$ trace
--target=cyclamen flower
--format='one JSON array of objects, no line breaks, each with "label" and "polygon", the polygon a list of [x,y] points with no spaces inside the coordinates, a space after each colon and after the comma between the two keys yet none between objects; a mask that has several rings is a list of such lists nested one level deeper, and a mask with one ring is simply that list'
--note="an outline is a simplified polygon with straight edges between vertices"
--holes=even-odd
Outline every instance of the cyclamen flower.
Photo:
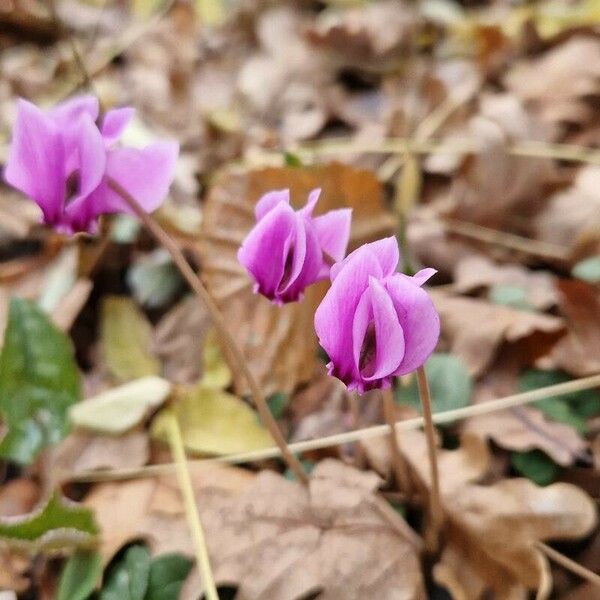
[{"label": "cyclamen flower", "polygon": [[271,191],[261,197],[255,208],[257,223],[247,236],[238,252],[238,259],[255,281],[254,290],[279,305],[300,299],[306,287],[329,276],[329,268],[332,263],[342,260],[346,251],[350,231],[351,209],[338,209],[313,218],[312,213],[320,194],[320,188],[310,192],[306,206],[295,212],[290,205],[290,189]]},{"label": "cyclamen flower", "polygon": [[429,296],[421,287],[436,271],[432,269],[424,269],[411,278],[396,271],[400,256],[396,239],[392,237],[361,246],[344,260],[331,268],[332,285],[315,313],[315,328],[321,345],[327,353],[331,361],[328,365],[329,374],[341,379],[349,389],[361,393],[374,388],[389,388],[393,377],[407,374],[422,365],[433,351],[439,338],[440,326],[439,317]]},{"label": "cyclamen flower", "polygon": [[98,127],[99,101],[91,96],[81,96],[66,102],[45,113],[26,100],[19,100],[11,147],[4,175],[6,181],[36,202],[42,211],[44,222],[64,234],[81,231],[93,233],[96,229],[98,216],[105,213],[130,212],[129,208],[117,193],[110,188],[108,179],[113,179],[131,194],[148,213],[155,210],[165,198],[173,178],[179,146],[173,142],[158,142],[141,149],[119,147],[116,143],[135,112],[132,108],[122,108],[108,111]]}]

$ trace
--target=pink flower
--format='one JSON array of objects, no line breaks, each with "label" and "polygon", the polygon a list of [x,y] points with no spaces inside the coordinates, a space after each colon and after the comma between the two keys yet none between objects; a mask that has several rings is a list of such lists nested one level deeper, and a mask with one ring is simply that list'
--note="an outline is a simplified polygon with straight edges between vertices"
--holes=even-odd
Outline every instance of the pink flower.
[{"label": "pink flower", "polygon": [[360,393],[373,388],[389,388],[393,377],[409,373],[423,364],[433,351],[438,341],[440,329],[439,317],[428,294],[420,287],[437,271],[427,268],[410,277],[396,272],[399,259],[398,243],[393,236],[362,246],[330,269],[332,284],[315,314],[315,328],[321,345],[327,353],[331,361],[328,365],[329,374],[340,378],[350,390],[356,389]]},{"label": "pink flower", "polygon": [[79,231],[95,232],[98,216],[105,213],[130,212],[123,199],[107,185],[111,177],[130,193],[146,211],[150,212],[156,209],[164,199],[173,178],[179,145],[172,142],[158,142],[141,149],[119,147],[116,143],[135,111],[129,107],[108,111],[99,126],[95,123],[99,114],[98,100],[90,96],[81,96],[66,102],[45,113],[26,100],[19,100],[11,147],[4,175],[6,181],[36,202],[42,211],[44,222],[62,233],[68,234]]},{"label": "pink flower", "polygon": [[238,252],[238,259],[255,281],[254,291],[265,296],[277,304],[296,301],[301,298],[306,287],[328,277],[330,265],[344,257],[349,237],[351,216],[351,209],[338,209],[317,217],[311,216],[321,190],[315,189],[310,193],[305,207],[295,212],[290,205],[290,193],[288,189],[269,192],[261,197],[255,208],[257,223],[247,236]]}]

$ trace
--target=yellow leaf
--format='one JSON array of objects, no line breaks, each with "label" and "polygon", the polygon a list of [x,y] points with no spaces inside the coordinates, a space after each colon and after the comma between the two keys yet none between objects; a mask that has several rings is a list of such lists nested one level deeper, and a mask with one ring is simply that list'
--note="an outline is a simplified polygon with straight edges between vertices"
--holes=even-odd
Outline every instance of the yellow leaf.
[{"label": "yellow leaf", "polygon": [[103,301],[101,312],[100,338],[104,359],[111,374],[120,381],[127,381],[151,375],[157,375],[160,371],[160,362],[148,351],[152,341],[152,332],[151,325],[132,300],[126,297],[110,296]]},{"label": "yellow leaf", "polygon": [[[201,384],[183,392],[181,397],[170,408],[175,414],[180,426],[185,447],[192,452],[203,454],[222,455],[233,453],[240,453],[271,446],[272,442],[268,432],[259,422],[256,413],[244,402],[232,394]],[[151,432],[152,437],[167,442],[167,435],[165,419],[167,415],[162,410],[152,423]]]},{"label": "yellow leaf", "polygon": [[149,411],[161,405],[170,393],[171,385],[167,380],[154,376],[148,376],[100,393],[94,397],[74,405],[70,410],[70,419],[75,426],[95,431],[114,435],[123,433],[143,420]]},{"label": "yellow leaf", "polygon": [[201,381],[203,386],[220,390],[227,388],[231,383],[232,377],[231,372],[221,352],[215,332],[211,329],[206,338],[203,350],[203,375]]}]

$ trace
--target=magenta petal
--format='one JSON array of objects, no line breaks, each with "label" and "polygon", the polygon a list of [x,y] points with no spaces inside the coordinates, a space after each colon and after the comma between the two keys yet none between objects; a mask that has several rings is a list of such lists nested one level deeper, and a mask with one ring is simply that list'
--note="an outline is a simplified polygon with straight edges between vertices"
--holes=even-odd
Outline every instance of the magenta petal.
[{"label": "magenta petal", "polygon": [[283,189],[281,190],[276,190],[266,193],[260,198],[255,207],[255,214],[257,221],[261,219],[276,206],[280,203],[290,204],[290,189]]},{"label": "magenta petal", "polygon": [[417,285],[421,286],[429,280],[433,276],[437,273],[437,270],[432,268],[426,268],[419,271],[413,276],[412,275],[412,279]]},{"label": "magenta petal", "polygon": [[64,102],[58,105],[46,114],[56,123],[59,128],[68,128],[78,121],[84,115],[88,115],[94,123],[99,116],[99,103],[97,98],[93,96],[88,95],[86,96],[79,96]]},{"label": "magenta petal", "polygon": [[238,252],[238,259],[256,281],[256,291],[272,299],[276,298],[277,291],[284,273],[286,256],[295,236],[296,216],[293,210],[286,202],[278,204],[262,218],[248,234]]},{"label": "magenta petal", "polygon": [[314,188],[309,194],[306,205],[300,210],[301,214],[307,218],[311,217],[314,209],[319,199],[321,191],[321,188]]},{"label": "magenta petal", "polygon": [[396,275],[386,280],[386,287],[395,307],[399,322],[404,333],[405,347],[405,354],[402,362],[393,375],[403,375],[413,371],[424,363],[436,347],[440,332],[440,323],[439,316],[428,293],[409,278],[401,275]]},{"label": "magenta petal", "polygon": [[[152,212],[157,209],[166,197],[174,176],[179,147],[176,142],[156,142],[142,149],[126,148],[116,148],[108,152],[107,176],[113,179],[129,192],[146,212]],[[109,190],[103,200],[99,212],[130,212],[128,208],[118,194]]]},{"label": "magenta petal", "polygon": [[58,224],[61,220],[64,203],[64,190],[65,152],[60,133],[54,124],[35,105],[20,99],[17,104],[17,117],[13,132],[13,138],[4,174],[6,181],[32,199],[40,206],[46,222],[50,224]]},{"label": "magenta petal", "polygon": [[125,107],[108,111],[103,119],[101,127],[101,133],[106,144],[109,145],[117,141],[135,114],[135,109],[129,107]]},{"label": "magenta petal", "polygon": [[344,266],[353,259],[354,255],[358,252],[362,252],[367,249],[375,256],[381,267],[383,278],[395,272],[397,266],[400,258],[397,240],[392,236],[374,242],[365,244],[351,253],[342,261],[337,263],[331,267],[330,276],[332,282]]},{"label": "magenta petal", "polygon": [[328,291],[315,313],[314,325],[320,344],[327,353],[331,360],[331,373],[341,379],[348,384],[355,380],[355,372],[352,339],[352,333],[355,309],[362,294],[368,287],[369,276],[381,277],[381,268],[375,256],[364,247],[354,253],[353,259],[346,264],[346,268],[342,270]]},{"label": "magenta petal", "polygon": [[347,247],[349,241],[352,209],[339,209],[330,211],[320,216],[313,218],[312,222],[316,232],[319,243],[323,251],[327,254],[336,262],[343,260]]}]

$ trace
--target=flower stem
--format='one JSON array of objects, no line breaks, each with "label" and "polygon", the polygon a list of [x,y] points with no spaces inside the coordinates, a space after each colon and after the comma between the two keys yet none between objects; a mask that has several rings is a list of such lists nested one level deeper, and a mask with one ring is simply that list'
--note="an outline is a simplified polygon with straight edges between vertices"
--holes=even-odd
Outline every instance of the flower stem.
[{"label": "flower stem", "polygon": [[390,429],[388,437],[392,459],[392,463],[397,486],[409,497],[412,487],[407,463],[399,445],[395,427],[396,420],[394,400],[391,389],[383,390],[382,391],[384,417]]},{"label": "flower stem", "polygon": [[431,485],[430,504],[431,517],[434,534],[436,539],[434,544],[437,551],[437,533],[443,522],[443,511],[441,501],[439,481],[439,475],[437,462],[435,433],[432,414],[430,393],[424,366],[420,366],[416,371],[419,395],[422,408],[425,432],[429,456]]},{"label": "flower stem", "polygon": [[308,478],[300,462],[289,449],[268,406],[267,402],[250,370],[245,358],[226,325],[224,317],[202,282],[187,261],[185,257],[175,242],[153,217],[144,211],[135,199],[116,181],[109,179],[109,185],[115,192],[119,194],[152,235],[167,251],[182,275],[197,296],[207,309],[211,319],[219,335],[219,340],[236,362],[248,384],[255,405],[262,421],[269,431],[274,441],[279,448],[283,458],[298,480],[304,484],[308,484]]},{"label": "flower stem", "polygon": [[210,563],[206,542],[196,503],[192,482],[188,468],[180,429],[178,421],[174,414],[169,411],[166,415],[166,422],[169,442],[172,454],[175,461],[178,479],[183,498],[188,525],[192,534],[196,555],[197,566],[201,576],[207,600],[219,600]]}]

